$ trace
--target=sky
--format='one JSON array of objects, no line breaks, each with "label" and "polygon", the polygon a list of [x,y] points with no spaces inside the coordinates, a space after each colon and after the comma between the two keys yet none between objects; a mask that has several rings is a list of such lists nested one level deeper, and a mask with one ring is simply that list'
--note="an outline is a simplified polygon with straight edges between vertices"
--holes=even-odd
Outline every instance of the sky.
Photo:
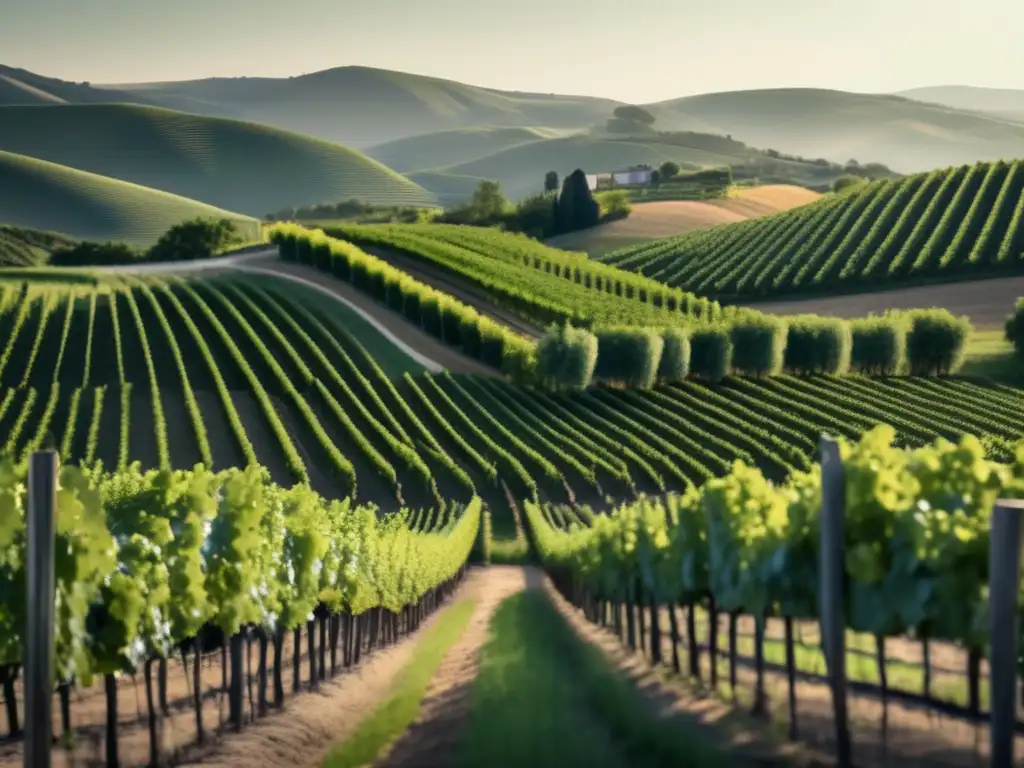
[{"label": "sky", "polygon": [[0,0],[0,63],[75,82],[114,83],[193,79],[216,76],[292,76],[345,65],[362,65],[435,76],[500,89],[602,96],[639,104],[704,92],[777,87],[822,87],[864,92],[889,92],[926,85],[963,84],[1003,88],[1024,88],[1024,47],[1018,40],[1024,24],[1024,2],[1013,0],[597,0],[170,0]]}]

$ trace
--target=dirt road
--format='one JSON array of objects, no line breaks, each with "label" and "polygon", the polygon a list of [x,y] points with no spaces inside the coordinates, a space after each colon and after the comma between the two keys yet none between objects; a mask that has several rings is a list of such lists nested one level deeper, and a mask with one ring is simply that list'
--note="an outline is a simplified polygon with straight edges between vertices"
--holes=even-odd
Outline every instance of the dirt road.
[{"label": "dirt road", "polygon": [[905,309],[943,307],[958,315],[967,315],[979,330],[1002,328],[1005,316],[1011,312],[1018,297],[1024,296],[1024,277],[1002,277],[989,279],[932,285],[848,295],[756,303],[748,305],[763,311],[783,314],[814,313],[844,317],[862,316],[871,313],[881,313],[888,309]]}]

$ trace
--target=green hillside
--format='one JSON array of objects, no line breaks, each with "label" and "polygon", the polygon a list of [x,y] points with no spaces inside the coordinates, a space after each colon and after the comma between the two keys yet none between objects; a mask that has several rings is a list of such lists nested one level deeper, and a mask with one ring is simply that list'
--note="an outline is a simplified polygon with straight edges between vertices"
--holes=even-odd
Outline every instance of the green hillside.
[{"label": "green hillside", "polygon": [[1024,265],[1024,161],[1000,162],[948,168],[898,179],[877,181],[774,216],[723,226],[612,252],[603,261],[706,296],[750,298],[788,293],[860,290],[925,280],[945,281],[989,274],[1019,272]]},{"label": "green hillside", "polygon": [[924,171],[942,166],[1018,157],[1024,144],[1024,123],[891,95],[858,94],[839,91],[806,88],[802,89],[768,89],[705,94],[647,105],[662,129],[698,130],[737,137],[752,145],[813,157],[822,157],[838,162],[854,159],[884,163],[898,172]]},{"label": "green hillside", "polygon": [[438,78],[360,66],[347,66],[289,78],[215,78],[193,81],[113,85],[109,87],[166,104],[175,99],[178,107],[208,114],[228,114],[362,148],[416,135],[449,129],[476,126],[549,126],[561,128],[583,128],[607,116],[618,102],[592,97],[498,91]]},{"label": "green hillside", "polygon": [[407,173],[444,167],[480,158],[517,146],[546,139],[563,138],[564,131],[548,128],[483,126],[442,131],[401,139],[368,148],[366,154],[399,172]]},{"label": "green hillside", "polygon": [[5,225],[0,225],[0,266],[34,266],[46,262],[53,251],[73,246],[76,240],[61,234],[28,228]]},{"label": "green hillside", "polygon": [[236,222],[240,230],[250,237],[258,234],[258,223],[255,219],[165,192],[37,159],[0,151],[0,221],[20,227],[62,232],[77,238],[101,241],[116,240],[139,246],[149,246],[171,226],[184,220],[199,217],[228,218]]},{"label": "green hillside", "polygon": [[130,94],[114,89],[105,89],[94,87],[87,83],[77,83],[44,76],[22,69],[0,65],[0,105],[34,105],[72,103],[101,103],[134,101],[145,104],[154,103],[144,94],[138,93]]},{"label": "green hillside", "polygon": [[256,216],[288,206],[355,198],[374,204],[416,205],[431,204],[432,196],[417,185],[358,152],[314,138],[241,121],[204,117],[158,108],[119,104],[0,107],[0,149],[159,189],[230,210]]},{"label": "green hillside", "polygon": [[1024,120],[1024,89],[1003,89],[966,86],[934,86],[911,89],[899,92],[895,94],[920,101],[944,105],[958,109],[986,112],[999,116],[1013,119]]}]

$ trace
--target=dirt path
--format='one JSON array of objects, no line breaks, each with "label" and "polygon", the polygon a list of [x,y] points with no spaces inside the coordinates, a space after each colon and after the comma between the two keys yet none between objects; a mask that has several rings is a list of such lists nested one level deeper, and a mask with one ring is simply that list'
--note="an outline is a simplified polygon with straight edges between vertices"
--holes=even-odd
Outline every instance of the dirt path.
[{"label": "dirt path", "polygon": [[465,594],[477,598],[477,606],[468,626],[459,641],[448,651],[441,666],[434,675],[421,706],[420,716],[387,752],[374,763],[375,768],[421,768],[425,766],[445,766],[449,761],[452,751],[459,742],[470,707],[474,680],[478,674],[480,651],[488,639],[491,618],[501,602],[524,589],[542,588],[545,580],[542,572],[534,567],[490,566],[474,574],[475,580],[467,584]]},{"label": "dirt path", "polygon": [[369,322],[389,340],[430,371],[436,372],[446,368],[455,372],[495,376],[499,373],[492,368],[472,359],[428,334],[424,330],[389,308],[381,305],[349,284],[310,267],[281,261],[274,258],[261,257],[238,264],[238,271],[269,275],[296,282],[318,289],[354,310]]},{"label": "dirt path", "polygon": [[[413,657],[421,635],[445,609],[434,614],[418,631],[393,647],[376,653],[353,671],[323,686],[319,693],[307,693],[289,704],[286,711],[258,722],[240,734],[224,736],[213,751],[184,764],[208,767],[297,768],[321,765],[328,749],[352,735],[365,717],[390,695],[397,676]],[[381,765],[396,766],[441,765],[433,757],[442,757],[458,741],[458,727],[468,707],[471,685],[475,676],[478,652],[487,638],[489,619],[500,602],[520,590],[541,585],[540,571],[511,566],[496,566],[473,569],[462,587],[451,597],[449,605],[468,598],[478,601],[472,618],[461,639],[449,650],[428,691],[420,718],[398,742]]]},{"label": "dirt path", "polygon": [[863,316],[868,313],[881,313],[888,309],[904,309],[944,307],[956,315],[967,315],[979,330],[1002,328],[1006,316],[1011,313],[1018,297],[1024,296],[1024,277],[1003,277],[989,279],[920,286],[858,294],[757,303],[749,305],[759,310],[778,314],[817,313],[841,317]]},{"label": "dirt path", "polygon": [[543,330],[535,325],[525,321],[509,311],[498,308],[484,290],[467,280],[461,279],[433,268],[420,261],[392,250],[377,246],[361,245],[361,249],[386,261],[415,279],[450,295],[471,306],[479,312],[499,322],[528,337],[537,338],[543,335]]}]

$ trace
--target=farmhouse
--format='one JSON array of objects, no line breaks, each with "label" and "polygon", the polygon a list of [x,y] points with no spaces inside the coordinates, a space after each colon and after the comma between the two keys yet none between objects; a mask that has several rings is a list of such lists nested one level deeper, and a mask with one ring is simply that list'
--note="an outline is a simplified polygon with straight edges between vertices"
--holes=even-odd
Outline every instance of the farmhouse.
[{"label": "farmhouse", "polygon": [[652,175],[654,169],[649,165],[638,165],[622,170],[596,174],[588,174],[587,179],[590,190],[605,189],[618,186],[644,186],[650,184]]}]

